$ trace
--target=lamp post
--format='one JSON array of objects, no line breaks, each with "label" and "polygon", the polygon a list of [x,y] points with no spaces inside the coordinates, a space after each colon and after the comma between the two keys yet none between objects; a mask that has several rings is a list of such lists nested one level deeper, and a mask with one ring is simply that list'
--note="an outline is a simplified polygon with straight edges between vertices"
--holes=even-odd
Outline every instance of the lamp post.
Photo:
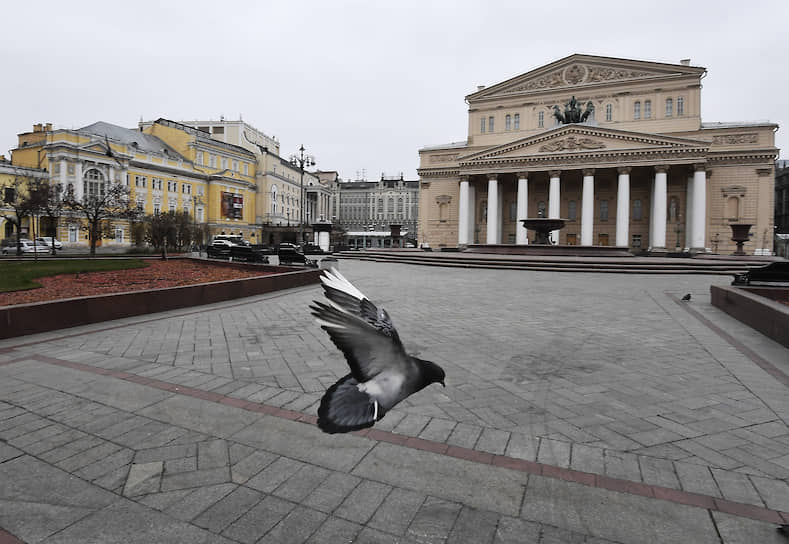
[{"label": "lamp post", "polygon": [[300,172],[300,197],[299,230],[299,243],[303,243],[304,233],[304,213],[305,209],[304,200],[304,175],[305,167],[310,167],[315,165],[315,160],[313,156],[308,155],[304,155],[305,149],[302,143],[299,149],[299,155],[291,155],[290,162],[293,166],[299,168]]}]

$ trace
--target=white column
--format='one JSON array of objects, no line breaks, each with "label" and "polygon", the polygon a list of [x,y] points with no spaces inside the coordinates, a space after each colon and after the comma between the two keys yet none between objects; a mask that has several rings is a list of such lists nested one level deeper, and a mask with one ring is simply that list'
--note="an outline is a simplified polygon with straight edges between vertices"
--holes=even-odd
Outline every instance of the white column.
[{"label": "white column", "polygon": [[497,225],[498,225],[497,233],[497,237],[498,243],[502,243],[503,237],[503,220],[505,216],[504,205],[504,188],[503,184],[498,184],[498,195],[497,199],[498,205],[498,211],[497,215],[498,219]]},{"label": "white column", "polygon": [[629,202],[630,198],[630,167],[623,167],[618,169],[618,181],[616,221],[616,246],[623,247],[629,247],[629,214],[630,206]]},{"label": "white column", "polygon": [[706,234],[705,230],[706,224],[706,172],[703,165],[697,165],[693,175],[692,230],[693,237],[690,244],[691,248],[698,251],[704,251],[706,247],[705,243],[706,239]]},{"label": "white column", "polygon": [[685,218],[685,234],[684,249],[686,250],[690,249],[693,238],[693,177],[689,176],[687,180],[686,191]]},{"label": "white column", "polygon": [[75,164],[75,172],[74,191],[75,197],[79,200],[83,199],[84,185],[82,167],[81,162],[77,161]]},{"label": "white column", "polygon": [[583,247],[593,245],[594,206],[594,170],[583,170],[582,201],[581,226],[581,239],[580,243]]},{"label": "white column", "polygon": [[475,186],[470,184],[469,189],[468,224],[468,239],[470,243],[478,243],[475,239],[476,223],[476,201]]},{"label": "white column", "polygon": [[[550,177],[549,188],[548,217],[551,218],[560,218],[560,171],[552,171],[548,173]],[[552,243],[558,243],[559,235],[559,230],[555,230],[550,232],[550,238]]]},{"label": "white column", "polygon": [[654,218],[654,225],[653,250],[665,250],[666,246],[667,199],[667,167],[656,167],[653,207],[652,214]]},{"label": "white column", "polygon": [[466,246],[470,243],[469,240],[469,183],[468,176],[461,176],[460,181],[459,206],[458,237],[458,246]]},{"label": "white column", "polygon": [[498,236],[499,230],[499,218],[498,214],[499,208],[499,192],[497,175],[493,174],[488,174],[488,181],[487,219],[487,227],[486,244],[496,244],[500,243]]},{"label": "white column", "polygon": [[518,173],[517,207],[516,240],[516,244],[520,245],[524,245],[528,244],[528,232],[521,221],[528,218],[528,172]]},{"label": "white column", "polygon": [[67,186],[67,161],[64,159],[60,159],[60,183],[62,187],[64,196]]}]

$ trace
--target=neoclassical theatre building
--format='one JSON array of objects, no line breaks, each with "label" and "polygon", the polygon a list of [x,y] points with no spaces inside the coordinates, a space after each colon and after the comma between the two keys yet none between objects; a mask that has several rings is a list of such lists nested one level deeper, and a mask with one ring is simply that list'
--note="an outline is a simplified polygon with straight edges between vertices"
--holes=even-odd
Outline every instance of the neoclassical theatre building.
[{"label": "neoclassical theatre building", "polygon": [[772,251],[773,237],[774,164],[778,151],[774,144],[775,122],[702,122],[700,104],[705,68],[692,66],[689,59],[673,64],[575,54],[468,95],[468,135],[465,141],[420,149],[420,185],[419,241],[434,247],[461,247],[473,244],[528,244],[532,236],[518,220],[539,217],[567,219],[566,227],[552,233],[552,243],[628,247],[633,251],[672,252],[678,250],[729,253],[737,246],[731,239],[731,224],[751,224],[751,236],[744,249],[754,255]]}]

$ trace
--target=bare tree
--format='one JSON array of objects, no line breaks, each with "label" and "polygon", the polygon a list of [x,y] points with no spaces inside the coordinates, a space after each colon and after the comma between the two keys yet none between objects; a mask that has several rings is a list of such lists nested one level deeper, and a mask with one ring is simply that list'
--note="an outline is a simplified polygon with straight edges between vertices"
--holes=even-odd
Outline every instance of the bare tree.
[{"label": "bare tree", "polygon": [[[59,184],[53,184],[45,180],[38,180],[31,184],[31,195],[34,209],[32,213],[38,213],[42,217],[46,218],[50,224],[55,226],[55,231],[61,217],[65,211],[66,203],[63,193],[63,187]],[[51,253],[55,256],[56,250],[54,242],[55,234],[52,235]],[[45,235],[42,231],[41,235]]]},{"label": "bare tree", "polygon": [[23,176],[15,176],[13,181],[7,182],[2,186],[2,195],[4,208],[10,208],[10,213],[3,210],[0,214],[5,219],[14,226],[16,237],[16,253],[18,256],[22,254],[20,241],[22,224],[25,218],[32,217],[35,206],[31,197],[30,188],[31,179]]},{"label": "bare tree", "polygon": [[154,214],[147,217],[146,241],[151,244],[155,249],[161,249],[162,259],[167,260],[167,246],[174,247],[177,241],[177,223],[176,212],[167,212]]},{"label": "bare tree", "polygon": [[120,184],[97,183],[81,198],[76,198],[71,192],[66,195],[66,203],[69,208],[86,218],[88,225],[90,248],[90,255],[95,257],[97,241],[104,232],[108,220],[113,218],[124,219],[132,219],[138,213],[136,206],[129,199],[130,189]]}]

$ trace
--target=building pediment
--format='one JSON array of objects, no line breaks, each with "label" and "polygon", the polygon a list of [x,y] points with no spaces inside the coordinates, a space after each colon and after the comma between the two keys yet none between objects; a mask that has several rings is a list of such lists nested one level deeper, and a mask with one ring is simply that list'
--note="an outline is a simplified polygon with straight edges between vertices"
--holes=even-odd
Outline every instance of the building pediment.
[{"label": "building pediment", "polygon": [[537,93],[554,90],[573,89],[640,80],[651,80],[670,79],[686,76],[694,76],[699,77],[705,72],[704,68],[680,64],[672,64],[575,54],[471,94],[466,97],[468,101],[510,97],[515,95]]},{"label": "building pediment", "polygon": [[481,150],[458,158],[460,168],[473,170],[478,168],[493,167],[497,168],[512,165],[563,163],[574,162],[583,163],[628,161],[637,160],[672,162],[676,159],[684,160],[704,158],[709,148],[709,142],[661,135],[634,132],[577,124],[559,126],[545,132],[508,143]]}]

